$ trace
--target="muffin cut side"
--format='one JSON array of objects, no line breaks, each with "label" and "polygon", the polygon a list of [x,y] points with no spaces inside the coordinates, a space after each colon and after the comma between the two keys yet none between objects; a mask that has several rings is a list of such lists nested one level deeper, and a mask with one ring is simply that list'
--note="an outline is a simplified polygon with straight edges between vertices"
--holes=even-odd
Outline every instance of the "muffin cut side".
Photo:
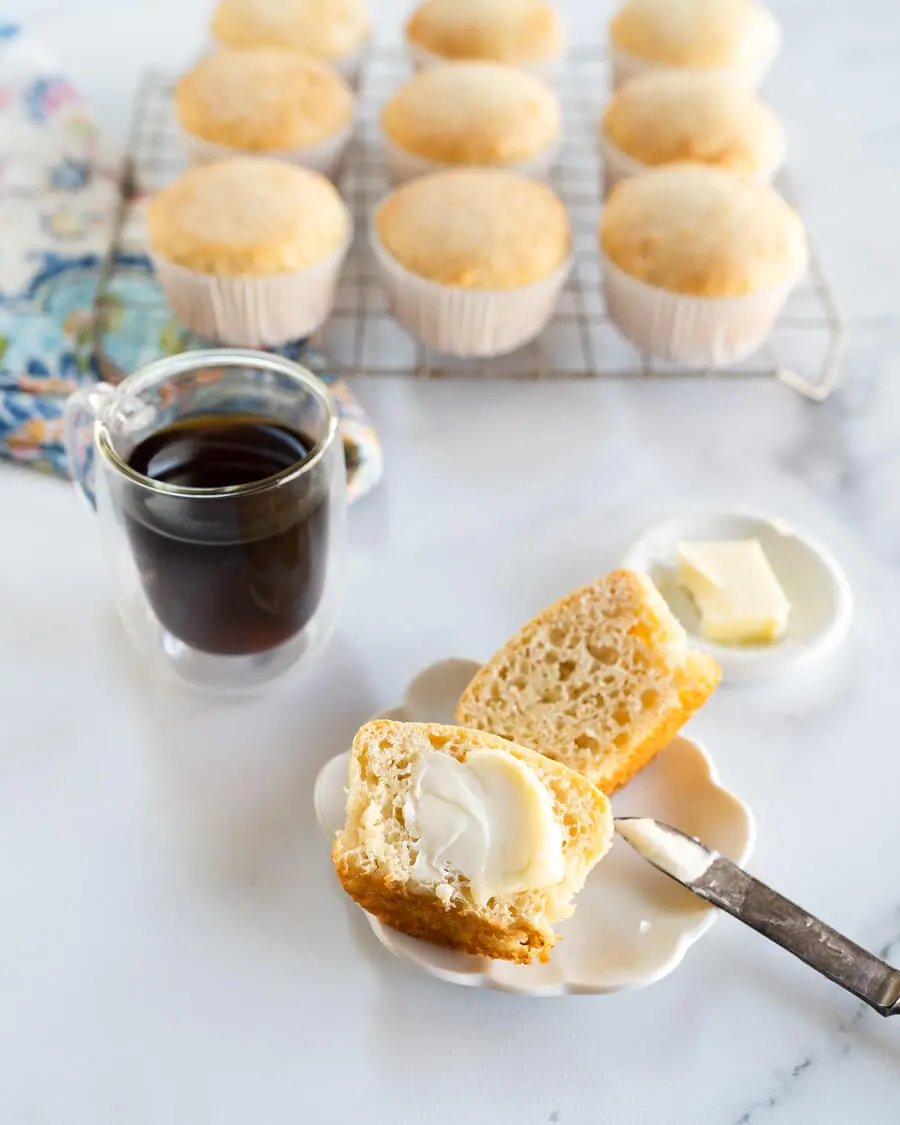
[{"label": "muffin cut side", "polygon": [[476,675],[457,704],[456,721],[526,745],[583,773],[608,795],[612,795],[663,749],[692,714],[705,702],[719,681],[720,670],[710,656],[689,650],[684,630],[648,577],[622,569],[574,592],[542,612],[505,645]]},{"label": "muffin cut side", "polygon": [[[335,842],[331,858],[344,889],[360,906],[386,924],[405,933],[472,954],[523,963],[535,956],[544,961],[557,938],[551,926],[573,912],[572,898],[582,887],[589,871],[610,846],[613,828],[608,801],[587,779],[537,753],[486,733],[436,724],[402,723],[383,720],[369,723],[358,732],[351,751],[346,825]],[[476,749],[488,749],[508,754],[531,769],[550,794],[554,816],[561,829],[564,878],[558,885],[491,898],[484,906],[476,903],[465,878],[450,872],[437,884],[419,882],[412,873],[419,842],[405,822],[404,807],[411,790],[413,770],[429,752],[447,754],[462,762]]]}]

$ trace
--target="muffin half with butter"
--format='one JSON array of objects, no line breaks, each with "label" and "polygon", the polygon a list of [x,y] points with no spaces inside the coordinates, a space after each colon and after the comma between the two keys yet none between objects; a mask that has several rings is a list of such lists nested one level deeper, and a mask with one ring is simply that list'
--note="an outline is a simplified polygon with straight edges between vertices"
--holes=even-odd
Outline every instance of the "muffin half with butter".
[{"label": "muffin half with butter", "polygon": [[222,49],[207,55],[180,79],[175,92],[176,116],[193,164],[246,153],[294,162],[332,177],[337,174],[343,153],[352,135],[354,100],[350,87],[325,63],[295,51],[277,47],[263,47],[244,50]]},{"label": "muffin half with butter", "polygon": [[371,20],[364,0],[227,0],[218,0],[212,16],[210,28],[213,39],[220,45],[242,49],[264,46],[278,46],[295,50],[317,57],[333,68],[351,85],[355,85],[365,50],[371,37]]},{"label": "muffin half with butter", "polygon": [[551,317],[571,264],[571,238],[566,208],[547,185],[504,171],[481,169],[454,169],[437,172],[408,182],[384,199],[373,216],[372,242],[391,311],[400,324],[427,346],[451,355],[488,357],[509,352],[537,337]]},{"label": "muffin half with butter", "polygon": [[780,48],[781,30],[773,15],[754,0],[626,0],[609,23],[608,31],[614,87],[647,70],[668,69],[698,69],[751,88],[759,86]]},{"label": "muffin half with butter", "polygon": [[763,343],[789,294],[807,269],[808,253],[803,223],[790,206],[769,186],[742,175],[697,164],[675,164],[621,182],[613,189],[603,210],[599,228],[607,309],[615,326],[643,352],[661,359],[706,367],[726,366],[744,359]]},{"label": "muffin half with butter", "polygon": [[148,241],[156,273],[175,314],[188,329],[208,339],[235,346],[260,347],[276,346],[311,334],[327,317],[333,304],[338,277],[353,232],[350,216],[334,186],[320,174],[289,164],[246,157],[194,167],[150,200],[147,210]]},{"label": "muffin half with butter", "polygon": [[444,61],[478,60],[499,62],[531,70],[545,78],[552,78],[558,70],[564,53],[565,39],[562,23],[557,12],[547,0],[424,0],[413,12],[406,24],[406,39],[412,62],[417,67],[431,66]]},{"label": "muffin half with butter", "polygon": [[586,777],[539,753],[494,735],[447,725],[379,720],[364,725],[355,736],[349,762],[346,823],[335,841],[331,859],[344,890],[365,910],[395,930],[469,954],[527,964],[534,959],[546,961],[557,939],[553,924],[573,914],[575,898],[593,867],[611,847],[614,824],[608,800]]},{"label": "muffin half with butter", "polygon": [[715,75],[690,70],[653,72],[634,78],[614,92],[599,124],[598,141],[604,167],[604,184],[607,191],[621,180],[667,164],[689,161],[748,175],[769,183],[783,163],[786,147],[784,133],[777,116],[750,90],[739,87]]},{"label": "muffin half with butter", "polygon": [[396,183],[446,167],[461,166],[495,167],[541,179],[548,175],[558,148],[561,114],[558,98],[542,80],[522,70],[498,64],[482,62],[459,62],[420,70],[401,86],[385,106],[381,116],[382,140],[386,153],[390,178]]}]

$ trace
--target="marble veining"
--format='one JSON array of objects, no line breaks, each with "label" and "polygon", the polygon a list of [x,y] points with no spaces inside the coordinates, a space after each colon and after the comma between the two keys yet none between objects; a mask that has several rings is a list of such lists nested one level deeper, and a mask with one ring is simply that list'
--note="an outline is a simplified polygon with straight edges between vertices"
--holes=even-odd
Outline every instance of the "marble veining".
[{"label": "marble veining", "polygon": [[[757,1098],[735,1121],[735,1125],[752,1125],[772,1118],[768,1111],[782,1108],[788,1110],[793,1099],[802,1096],[802,1090],[796,1088],[806,1081],[815,1081],[816,1072],[835,1060],[847,1060],[854,1050],[854,1035],[861,1022],[872,1014],[870,1008],[862,1002],[857,1002],[850,1015],[838,1021],[828,1033],[826,1042],[822,1049],[802,1058],[786,1067],[779,1067],[775,1073],[776,1085],[772,1091]],[[879,957],[890,962],[895,960],[900,950],[900,932],[877,951]],[[896,1060],[900,1061],[900,1049],[893,1052]]]}]

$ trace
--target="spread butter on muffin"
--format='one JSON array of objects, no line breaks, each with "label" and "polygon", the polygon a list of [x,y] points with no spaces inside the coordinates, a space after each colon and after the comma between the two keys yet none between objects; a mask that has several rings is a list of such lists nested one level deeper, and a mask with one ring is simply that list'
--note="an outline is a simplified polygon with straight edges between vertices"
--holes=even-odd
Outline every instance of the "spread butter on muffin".
[{"label": "spread butter on muffin", "polygon": [[392,313],[412,335],[436,350],[457,355],[488,356],[509,352],[533,339],[549,321],[570,266],[571,240],[567,211],[561,201],[546,185],[506,171],[483,169],[450,169],[412,180],[393,192],[378,206],[373,219],[373,244]]},{"label": "spread butter on muffin", "polygon": [[270,156],[292,161],[327,175],[334,175],[352,132],[354,101],[350,88],[337,73],[321,61],[292,50],[278,47],[262,47],[243,50],[224,48],[207,55],[180,79],[175,92],[176,115],[193,162],[204,162],[242,153]]},{"label": "spread butter on muffin", "polygon": [[322,323],[330,311],[339,274],[352,232],[349,214],[334,186],[322,175],[295,165],[246,156],[194,167],[152,198],[147,207],[148,240],[157,275],[176,316],[191,330],[210,339],[241,346],[272,346],[308,335]]},{"label": "spread butter on muffin", "polygon": [[564,50],[564,31],[558,14],[547,0],[424,0],[411,15],[406,24],[406,38],[415,66],[429,66],[441,61],[477,60],[501,62],[534,70],[548,78],[555,72]]},{"label": "spread butter on muffin", "polygon": [[749,177],[699,164],[674,164],[620,182],[611,193],[600,217],[599,238],[604,267],[604,288],[609,315],[620,331],[641,350],[660,359],[706,366],[726,365],[743,359],[763,343],[787,297],[805,271],[808,260],[806,237],[800,217],[771,187]]},{"label": "spread butter on muffin", "polygon": [[310,54],[326,61],[351,84],[355,82],[363,52],[371,36],[371,20],[363,0],[218,0],[209,26],[214,40],[220,45],[241,48],[265,46],[281,46]]},{"label": "spread butter on muffin", "polygon": [[695,162],[747,174],[768,183],[782,165],[786,148],[783,130],[777,116],[751,91],[712,74],[693,70],[662,70],[635,77],[616,91],[603,114],[598,133],[607,190],[620,180],[658,166],[684,161]]},{"label": "spread butter on muffin", "polygon": [[757,88],[778,52],[781,39],[780,27],[772,14],[753,0],[626,0],[610,22],[608,30],[612,56],[614,86],[646,70],[665,68],[691,68],[716,71],[738,84]]},{"label": "spread butter on muffin", "polygon": [[447,166],[502,167],[541,179],[548,174],[556,152],[562,115],[557,97],[542,80],[522,70],[500,64],[484,62],[443,63],[417,72],[398,89],[382,111],[381,126],[391,179],[396,183]]}]

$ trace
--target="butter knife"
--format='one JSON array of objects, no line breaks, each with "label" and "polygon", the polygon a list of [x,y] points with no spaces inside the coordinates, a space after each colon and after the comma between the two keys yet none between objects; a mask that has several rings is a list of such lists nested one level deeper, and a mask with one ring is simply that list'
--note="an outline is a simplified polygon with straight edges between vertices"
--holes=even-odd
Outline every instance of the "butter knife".
[{"label": "butter knife", "polygon": [[721,909],[785,949],[833,982],[853,994],[883,1016],[900,1014],[900,971],[878,958],[699,841],[661,822],[648,818],[616,818],[616,831],[650,863],[701,898]]}]

